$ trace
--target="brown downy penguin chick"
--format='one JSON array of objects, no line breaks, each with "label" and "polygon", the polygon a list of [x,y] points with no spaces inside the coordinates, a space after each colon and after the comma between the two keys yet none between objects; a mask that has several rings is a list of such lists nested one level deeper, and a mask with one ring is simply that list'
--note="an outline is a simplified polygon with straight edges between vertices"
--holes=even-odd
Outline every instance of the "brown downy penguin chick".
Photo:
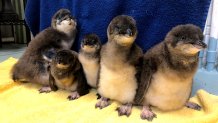
[{"label": "brown downy penguin chick", "polygon": [[[86,80],[85,75],[83,71],[82,66],[80,63],[78,59],[77,53],[73,51],[67,50],[59,50],[52,60],[50,65],[49,70],[50,74],[49,75],[49,84],[51,89],[50,90],[57,91],[59,87],[60,88],[66,90],[68,90],[72,92],[68,97],[69,101],[70,100],[76,99],[83,95],[87,94],[89,91],[89,87]],[[45,90],[42,92],[50,92],[49,89]]]},{"label": "brown downy penguin chick", "polygon": [[12,79],[15,81],[21,81],[37,83],[47,86],[49,85],[49,75],[47,69],[48,65],[52,58],[55,54],[57,49],[70,49],[72,44],[74,41],[76,34],[76,22],[74,18],[71,15],[70,11],[66,9],[61,9],[53,16],[52,21],[52,27],[50,27],[44,30],[37,35],[36,36],[29,44],[24,53],[19,60],[13,67],[12,71]]},{"label": "brown downy penguin chick", "polygon": [[74,42],[76,36],[77,30],[76,28],[77,24],[76,19],[72,16],[70,11],[67,9],[60,9],[59,11],[55,13],[55,14],[52,18],[52,25],[51,23],[52,28],[56,29],[56,30],[65,34],[68,38],[69,39],[66,39],[61,42],[62,46],[64,46],[64,49],[70,49],[72,46]]},{"label": "brown downy penguin chick", "polygon": [[143,69],[141,75],[141,80],[136,94],[135,103],[138,104],[143,105],[143,109],[141,113],[141,118],[146,119],[150,121],[156,116],[149,107],[154,106],[161,110],[165,111],[176,110],[186,106],[193,109],[200,110],[201,108],[198,104],[188,101],[191,93],[192,87],[193,78],[198,66],[198,53],[201,49],[206,48],[206,44],[203,41],[203,34],[200,28],[194,25],[190,24],[184,25],[179,25],[173,28],[166,36],[163,42],[158,44],[149,50],[144,54],[143,61]]},{"label": "brown downy penguin chick", "polygon": [[97,102],[95,106],[101,109],[109,105],[109,99],[115,100],[119,102],[123,105],[117,109],[119,116],[124,115],[130,116],[131,112],[132,106],[136,92],[137,86],[137,79],[139,59],[141,58],[143,54],[141,48],[138,47],[134,42],[136,38],[137,34],[137,29],[135,20],[131,16],[121,15],[114,18],[110,23],[107,30],[108,42],[104,45],[102,47],[100,55],[100,68],[98,85],[97,92],[101,95],[101,99]]},{"label": "brown downy penguin chick", "polygon": [[85,36],[81,43],[81,49],[80,49],[78,57],[83,67],[84,73],[85,71],[86,78],[88,83],[91,87],[96,88],[97,81],[98,77],[100,62],[100,55],[101,43],[99,37],[95,34],[89,34]]}]

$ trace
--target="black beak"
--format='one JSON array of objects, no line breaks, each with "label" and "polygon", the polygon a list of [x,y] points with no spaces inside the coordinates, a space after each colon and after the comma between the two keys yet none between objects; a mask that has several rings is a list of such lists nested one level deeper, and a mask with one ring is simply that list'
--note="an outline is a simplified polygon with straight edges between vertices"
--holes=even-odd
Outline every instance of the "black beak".
[{"label": "black beak", "polygon": [[119,34],[121,34],[126,35],[126,34],[130,36],[134,35],[133,34],[132,30],[128,27],[127,26],[123,26],[119,28]]},{"label": "black beak", "polygon": [[132,30],[128,28],[126,31],[126,33],[130,36],[132,36],[133,35]]},{"label": "black beak", "polygon": [[70,15],[70,17],[68,17],[76,22],[77,21],[76,18]]},{"label": "black beak", "polygon": [[61,62],[62,64],[62,59],[60,57],[56,56],[55,59],[56,63],[60,64]]},{"label": "black beak", "polygon": [[195,42],[195,45],[201,46],[203,48],[207,48],[207,43],[206,45],[203,41],[199,40]]},{"label": "black beak", "polygon": [[84,42],[83,40],[83,45],[87,45],[91,46],[95,44],[93,41],[85,40]]},{"label": "black beak", "polygon": [[61,64],[61,59],[58,59],[58,64]]}]

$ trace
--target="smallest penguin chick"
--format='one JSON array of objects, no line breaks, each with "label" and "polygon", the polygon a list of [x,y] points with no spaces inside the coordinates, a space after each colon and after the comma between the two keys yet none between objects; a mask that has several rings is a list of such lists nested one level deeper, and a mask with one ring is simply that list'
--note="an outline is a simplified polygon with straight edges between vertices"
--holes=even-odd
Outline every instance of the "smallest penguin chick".
[{"label": "smallest penguin chick", "polygon": [[80,62],[81,62],[86,78],[88,83],[91,87],[96,88],[97,81],[98,77],[100,60],[100,55],[101,43],[99,37],[95,34],[89,34],[85,36],[81,43],[81,49],[80,49],[78,57]]},{"label": "smallest penguin chick", "polygon": [[50,74],[49,75],[49,81],[50,89],[49,91],[48,87],[41,91],[44,92],[50,92],[51,90],[56,91],[60,88],[63,89],[68,90],[72,92],[68,97],[69,101],[70,100],[76,99],[83,95],[87,94],[89,91],[89,87],[86,81],[84,73],[81,65],[77,57],[77,53],[73,51],[67,50],[61,50],[59,51],[58,51],[54,58],[52,60],[49,70]]}]

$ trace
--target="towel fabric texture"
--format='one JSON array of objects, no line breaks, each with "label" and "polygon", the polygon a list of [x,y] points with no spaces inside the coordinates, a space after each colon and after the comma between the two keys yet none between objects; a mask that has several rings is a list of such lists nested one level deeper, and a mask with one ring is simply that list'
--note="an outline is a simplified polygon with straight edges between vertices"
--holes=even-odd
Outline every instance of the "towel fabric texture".
[{"label": "towel fabric texture", "polygon": [[[129,117],[123,116],[119,118],[117,111],[114,110],[121,105],[115,101],[111,101],[111,105],[101,110],[99,109],[95,109],[95,103],[97,102],[96,95],[96,90],[92,89],[90,93],[76,100],[70,101],[66,99],[69,94],[69,92],[63,90],[59,90],[55,92],[39,94],[38,90],[41,86],[36,84],[28,83],[17,83],[13,82],[10,78],[10,70],[14,64],[17,60],[13,58],[9,58],[9,59],[1,63],[0,64],[0,123],[144,123],[149,122],[145,120],[141,120],[140,116],[140,112],[142,107],[138,106],[133,108],[132,113]],[[162,112],[157,109],[152,108],[155,113],[157,114],[157,118],[153,119],[152,123],[218,123],[218,96],[213,95],[208,93],[203,90],[199,90],[196,95],[190,99],[190,100],[199,104],[202,106],[202,110],[200,111],[193,110],[185,107],[180,110],[168,112]]]},{"label": "towel fabric texture", "polygon": [[56,11],[62,8],[66,8],[70,10],[73,16],[75,16],[78,22],[78,33],[73,49],[77,51],[80,47],[80,42],[84,35],[88,33],[95,33],[100,36],[102,43],[105,43],[107,40],[107,35],[106,31],[108,26],[110,22],[115,16],[123,14],[131,16],[136,20],[138,29],[138,36],[136,42],[144,51],[163,40],[167,32],[173,27],[179,24],[191,23],[200,26],[202,30],[205,24],[208,10],[211,0],[28,0],[27,5],[25,11],[25,18],[30,29],[35,36],[40,31],[50,26],[51,22],[51,18]]}]

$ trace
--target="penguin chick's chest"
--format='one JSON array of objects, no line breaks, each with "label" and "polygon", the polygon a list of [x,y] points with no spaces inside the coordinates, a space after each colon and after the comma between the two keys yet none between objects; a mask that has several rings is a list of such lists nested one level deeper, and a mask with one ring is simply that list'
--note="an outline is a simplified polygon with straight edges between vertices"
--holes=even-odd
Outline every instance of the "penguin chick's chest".
[{"label": "penguin chick's chest", "polygon": [[192,83],[192,79],[191,77],[183,78],[180,77],[171,71],[165,72],[157,71],[152,77],[151,83],[146,94],[145,93],[144,102],[145,104],[149,104],[153,106],[157,107],[162,110],[173,110],[178,109],[184,106],[188,99],[191,92]]},{"label": "penguin chick's chest", "polygon": [[137,84],[135,76],[136,72],[136,69],[128,64],[124,63],[122,65],[121,63],[119,68],[113,69],[108,68],[104,63],[101,63],[101,68],[99,84],[98,92],[103,96],[108,98],[116,100],[122,103],[125,103],[132,102],[135,96],[136,91],[137,87]]},{"label": "penguin chick's chest", "polygon": [[79,57],[79,59],[82,65],[83,69],[85,73],[86,78],[89,85],[93,87],[96,87],[97,79],[97,78],[99,67],[98,59],[96,58],[95,60],[94,58],[92,59],[87,58],[83,55],[80,54]]},{"label": "penguin chick's chest", "polygon": [[[65,76],[62,74],[65,74],[61,72],[57,72],[56,74],[55,72],[56,76],[54,76],[55,82],[58,87],[62,89],[65,89],[71,91],[75,91],[77,86],[77,81],[76,83],[75,76],[73,75],[69,76]],[[64,77],[61,77],[62,76]]]}]

